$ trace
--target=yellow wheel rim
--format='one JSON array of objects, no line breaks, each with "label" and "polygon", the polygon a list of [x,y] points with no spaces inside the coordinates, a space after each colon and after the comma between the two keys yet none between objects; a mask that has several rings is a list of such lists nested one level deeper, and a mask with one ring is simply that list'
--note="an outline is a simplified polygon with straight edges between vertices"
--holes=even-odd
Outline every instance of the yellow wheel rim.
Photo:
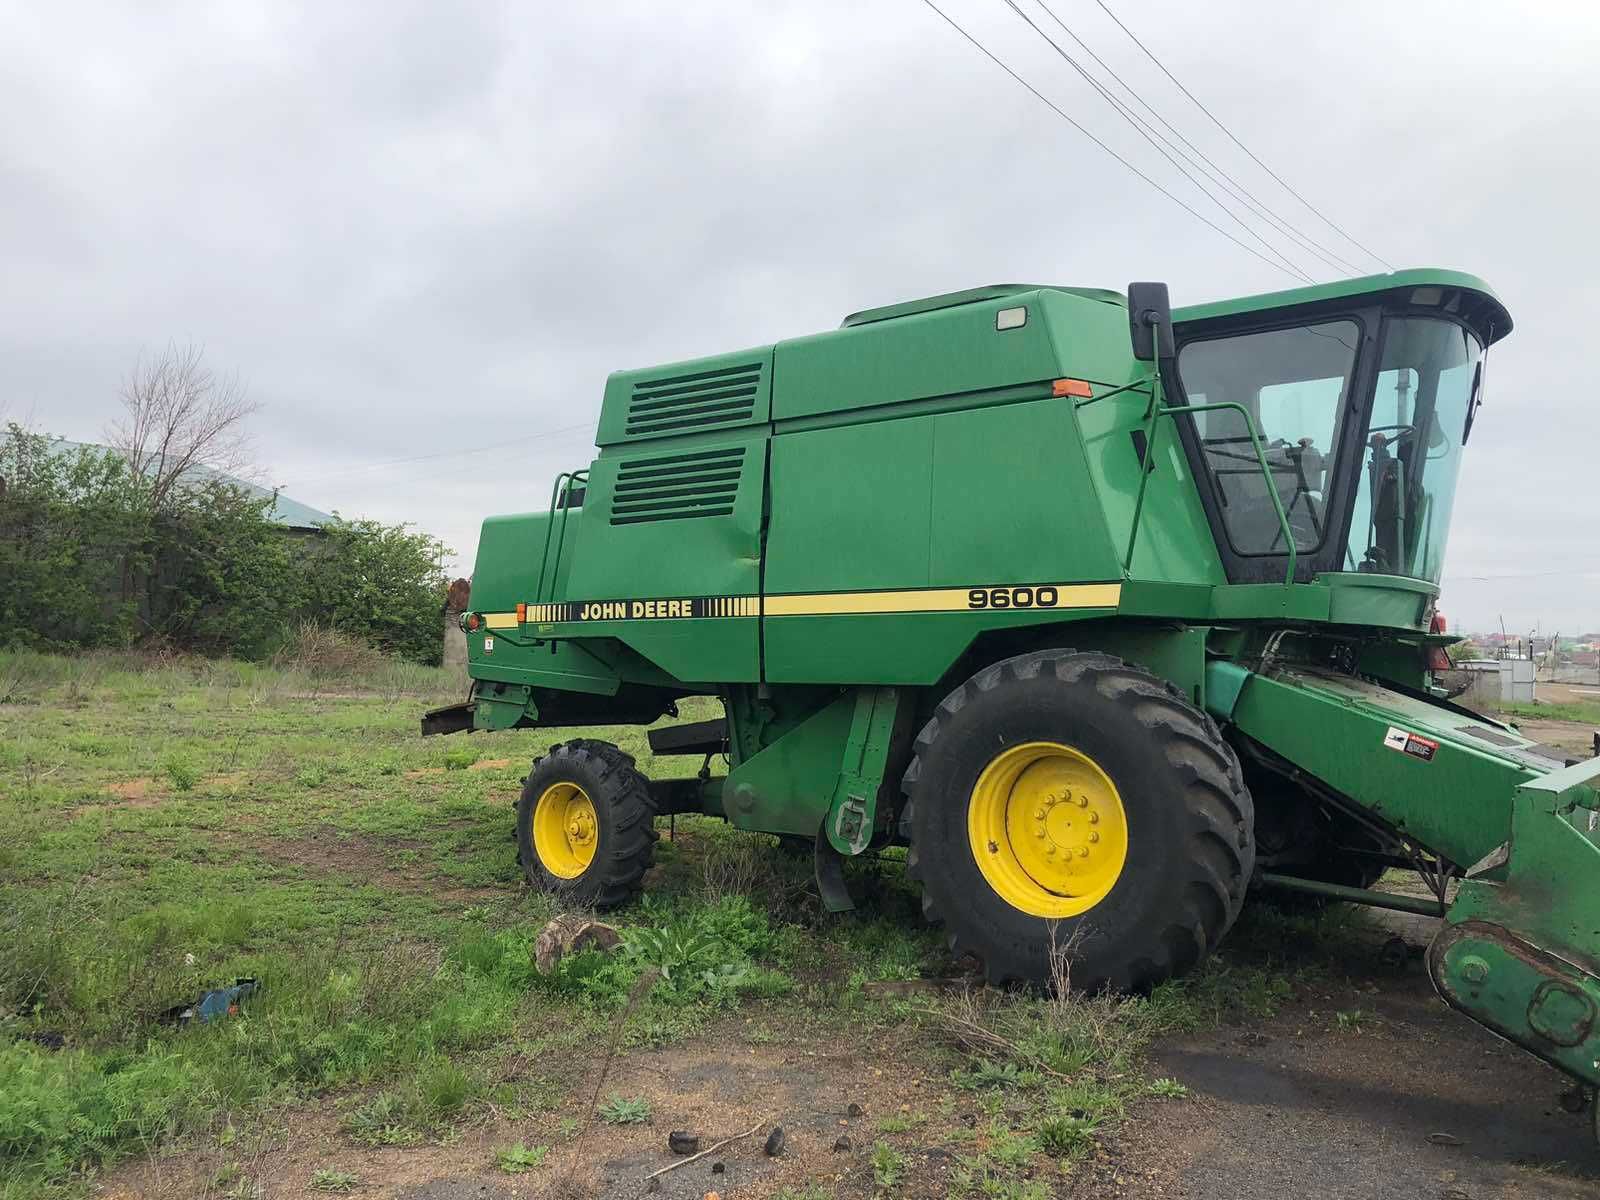
[{"label": "yellow wheel rim", "polygon": [[974,786],[969,805],[969,834],[973,856],[993,890],[1012,907],[1042,918],[1069,918],[1087,911],[1107,896],[1124,869],[1128,846],[1127,820],[1117,787],[1092,758],[1065,744],[1042,741],[1019,744],[1002,751],[987,765]]},{"label": "yellow wheel rim", "polygon": [[575,783],[561,782],[548,787],[537,801],[532,818],[533,847],[541,864],[556,877],[571,879],[583,874],[593,861],[598,841],[598,827],[595,807],[585,791]]}]

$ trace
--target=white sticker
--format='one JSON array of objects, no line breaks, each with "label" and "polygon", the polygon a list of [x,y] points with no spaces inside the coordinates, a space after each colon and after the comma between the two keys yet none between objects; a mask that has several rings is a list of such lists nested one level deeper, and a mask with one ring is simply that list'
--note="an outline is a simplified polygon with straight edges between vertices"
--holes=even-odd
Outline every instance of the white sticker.
[{"label": "white sticker", "polygon": [[485,654],[492,653],[494,646],[494,638],[491,636],[486,636],[484,640],[483,647]]},{"label": "white sticker", "polygon": [[1384,745],[1388,748],[1405,751],[1409,737],[1407,730],[1396,727],[1389,727],[1384,738]]}]

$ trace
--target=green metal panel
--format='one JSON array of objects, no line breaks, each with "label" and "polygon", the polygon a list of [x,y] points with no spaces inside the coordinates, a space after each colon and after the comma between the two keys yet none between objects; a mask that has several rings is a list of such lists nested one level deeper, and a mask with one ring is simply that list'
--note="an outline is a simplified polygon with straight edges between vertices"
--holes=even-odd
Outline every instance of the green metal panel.
[{"label": "green metal panel", "polygon": [[772,346],[640,369],[615,372],[607,380],[595,444],[602,446],[763,425],[769,420],[772,376]]},{"label": "green metal panel", "polygon": [[[1126,307],[1120,300],[1108,303],[1107,294],[1046,290],[1016,293],[924,312],[900,305],[907,315],[778,343],[775,358],[777,389],[772,405],[775,422],[845,410],[891,405],[935,397],[996,390],[1068,376],[1096,381],[1125,376],[1128,368]],[[1026,309],[1026,323],[1017,328],[997,329],[997,315],[1002,309]]]},{"label": "green metal panel", "polygon": [[[1225,576],[1188,461],[1178,440],[1168,429],[1157,439],[1151,466],[1141,461],[1149,396],[1148,387],[1077,405],[1076,413],[1087,461],[1113,545],[1124,549],[1129,542],[1142,465],[1149,475],[1144,502],[1145,511],[1129,574],[1133,579],[1223,585]],[[1138,373],[1125,382],[1138,380]]]},{"label": "green metal panel", "polygon": [[934,586],[975,586],[990,584],[1119,580],[1122,574],[1085,456],[1070,399],[1054,399],[942,414],[932,418],[932,507],[929,534],[931,558],[929,580]]},{"label": "green metal panel", "polygon": [[[762,511],[767,440],[763,431],[729,435],[715,434],[607,448],[591,468],[579,535],[557,600],[579,605],[579,614],[607,613],[589,606],[597,602],[649,602],[710,597],[755,597],[759,592]],[[634,616],[631,605],[615,615],[540,624],[542,637],[614,637],[679,680],[701,684],[759,679],[759,621],[753,612],[747,617]]]},{"label": "green metal panel", "polygon": [[532,600],[533,578],[537,573],[549,526],[549,513],[539,512],[487,517],[482,523],[475,565],[471,581],[471,606],[479,612],[502,612],[514,610],[517,603]]},{"label": "green metal panel", "polygon": [[846,328],[993,299],[1003,299],[1031,292],[1057,291],[1099,302],[1125,306],[1127,301],[1122,293],[1106,289],[1077,288],[1038,284],[994,284],[862,310],[847,316],[840,325]]},{"label": "green metal panel", "polygon": [[771,486],[773,499],[767,543],[765,590],[770,593],[928,587],[932,501],[932,453],[935,417],[919,417],[816,430],[775,437],[772,441]]},{"label": "green metal panel", "polygon": [[1600,1085],[1600,920],[1591,883],[1600,871],[1600,798],[1596,789],[1600,760],[1593,760],[1528,781],[1515,790],[1503,883],[1471,878],[1461,885],[1443,928],[1428,950],[1428,966],[1442,997],[1454,1006],[1584,1082]]},{"label": "green metal panel", "polygon": [[[608,647],[591,642],[541,642],[529,632],[481,629],[467,634],[469,668],[473,678],[602,695],[617,695],[625,673],[614,654],[606,654]],[[640,682],[663,682],[657,673],[646,671],[627,672],[627,677]]]},{"label": "green metal panel", "polygon": [[823,826],[831,845],[843,855],[858,855],[869,846],[878,824],[878,803],[885,784],[885,771],[898,726],[905,727],[905,714],[901,713],[901,694],[897,689],[885,687],[857,688],[852,722],[840,761],[833,796]]},{"label": "green metal panel", "polygon": [[[1235,727],[1324,783],[1366,807],[1417,842],[1463,866],[1474,864],[1506,841],[1510,831],[1510,798],[1517,785],[1560,764],[1529,752],[1530,742],[1484,724],[1482,719],[1429,704],[1360,679],[1300,669],[1284,669],[1271,675],[1251,674],[1230,714]],[[1396,731],[1437,743],[1426,757],[1392,744]],[[1229,719],[1230,713],[1213,710],[1219,718]]]},{"label": "green metal panel", "polygon": [[1317,581],[1330,589],[1328,619],[1337,623],[1383,626],[1408,626],[1420,629],[1425,628],[1428,614],[1438,594],[1438,587],[1426,581],[1389,575],[1350,572],[1322,575]]},{"label": "green metal panel", "polygon": [[730,770],[721,795],[729,821],[741,828],[811,837],[819,831],[833,799],[856,710],[856,694],[848,691]]},{"label": "green metal panel", "polygon": [[994,389],[1054,378],[1057,360],[1045,323],[1032,314],[1024,327],[997,332],[995,314],[1001,308],[1027,305],[1026,297],[1009,297],[781,342],[776,348],[775,367],[779,383],[773,404],[774,421],[847,409],[889,404],[954,393]]},{"label": "green metal panel", "polygon": [[1170,625],[1158,627],[1122,620],[1087,621],[1083,626],[1063,631],[1063,641],[1078,650],[1099,650],[1116,655],[1153,673],[1178,687],[1198,707],[1205,707],[1207,679],[1206,647],[1210,629],[1203,627]]}]

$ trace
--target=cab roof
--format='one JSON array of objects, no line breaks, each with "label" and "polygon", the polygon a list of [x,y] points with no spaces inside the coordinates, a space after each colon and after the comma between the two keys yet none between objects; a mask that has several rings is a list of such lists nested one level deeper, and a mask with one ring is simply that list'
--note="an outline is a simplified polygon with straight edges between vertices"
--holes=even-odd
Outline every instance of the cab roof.
[{"label": "cab roof", "polygon": [[1175,309],[1172,318],[1177,324],[1373,294],[1411,291],[1410,301],[1420,306],[1438,307],[1469,322],[1482,333],[1486,344],[1496,342],[1512,330],[1513,322],[1508,310],[1485,280],[1466,273],[1436,268],[1420,268],[1334,281],[1329,283],[1204,303]]},{"label": "cab roof", "polygon": [[[1446,269],[1420,268],[1340,280],[1311,286],[1214,301],[1173,310],[1174,321],[1180,323],[1410,289],[1415,294],[1411,302],[1422,306],[1440,307],[1467,320],[1483,334],[1486,343],[1497,341],[1511,331],[1513,323],[1508,311],[1487,283],[1474,275]],[[1109,304],[1126,305],[1126,295],[1115,290],[1042,284],[998,283],[867,309],[846,316],[840,327],[847,328],[1037,291],[1059,292]]]}]

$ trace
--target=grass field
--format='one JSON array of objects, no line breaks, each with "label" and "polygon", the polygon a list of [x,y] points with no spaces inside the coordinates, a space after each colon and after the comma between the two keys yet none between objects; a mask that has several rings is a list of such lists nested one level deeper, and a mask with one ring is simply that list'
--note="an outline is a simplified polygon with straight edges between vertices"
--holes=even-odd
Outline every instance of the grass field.
[{"label": "grass field", "polygon": [[1529,718],[1572,722],[1600,726],[1600,702],[1575,701],[1560,703],[1543,702],[1535,704],[1508,703],[1501,706],[1501,712],[1510,719]]},{"label": "grass field", "polygon": [[[941,1071],[942,1105],[883,1118],[870,1154],[871,1187],[890,1194],[903,1186],[905,1139],[946,1138],[956,1156],[952,1186],[978,1196],[1043,1196],[1141,1096],[1181,1096],[1181,1085],[1146,1078],[1139,1053],[1159,1033],[1273,1009],[1316,965],[1306,946],[1338,943],[1343,914],[1300,925],[1267,914],[1242,922],[1229,944],[1243,949],[1145,1000],[930,999],[872,985],[956,973],[936,931],[925,929],[896,852],[853,867],[863,909],[842,918],[822,915],[808,885],[808,862],[707,819],[678,818],[675,837],[660,842],[644,900],[613,917],[625,937],[621,953],[572,955],[549,977],[532,967],[529,947],[553,908],[523,885],[514,857],[512,802],[531,759],[563,735],[539,730],[421,740],[419,711],[460,695],[447,673],[380,662],[341,678],[228,662],[0,654],[0,1198],[77,1195],[114,1164],[206,1152],[205,1195],[248,1195],[251,1138],[288,1136],[309,1113],[336,1114],[341,1138],[367,1147],[445,1144],[476,1121],[537,1130],[540,1142],[506,1141],[484,1167],[536,1178],[594,1116],[575,1112],[614,1033],[623,1056],[695,1038],[756,1043],[835,1024],[851,1038],[906,1035]],[[263,984],[236,1017],[179,1028],[158,1020],[167,1009],[243,976]],[[584,731],[622,744],[648,773],[693,773],[696,760],[651,761],[639,729]],[[967,1127],[949,1117],[964,1094],[981,1106],[982,1122]],[[343,1171],[324,1169],[310,1190],[339,1190]],[[831,1195],[821,1181],[794,1194]]]}]

